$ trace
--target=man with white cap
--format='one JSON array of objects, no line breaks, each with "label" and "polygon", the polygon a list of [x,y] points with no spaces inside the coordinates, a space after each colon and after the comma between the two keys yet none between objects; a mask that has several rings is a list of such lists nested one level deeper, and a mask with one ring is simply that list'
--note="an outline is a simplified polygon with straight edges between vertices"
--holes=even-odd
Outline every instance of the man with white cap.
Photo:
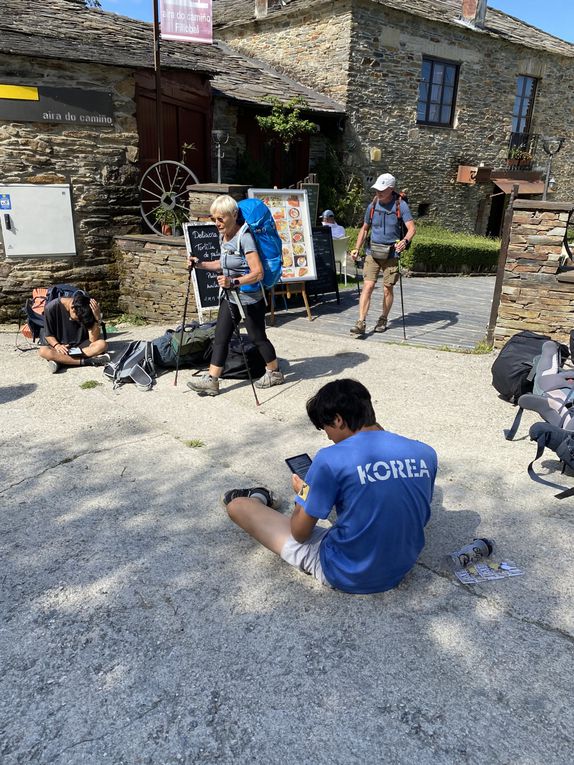
[{"label": "man with white cap", "polygon": [[416,232],[415,225],[407,203],[395,192],[396,178],[388,173],[382,173],[372,187],[377,194],[366,210],[363,225],[359,232],[355,249],[351,251],[351,257],[356,261],[364,244],[368,242],[364,267],[364,286],[360,296],[359,307],[359,319],[349,332],[360,337],[366,333],[366,319],[378,275],[383,271],[383,302],[382,313],[375,326],[375,332],[384,332],[387,327],[387,319],[393,303],[393,289],[399,278],[398,256],[408,247]]},{"label": "man with white cap", "polygon": [[333,211],[328,209],[323,212],[321,217],[323,226],[329,226],[331,229],[333,239],[337,239],[344,238],[346,234],[344,227],[336,223],[335,219],[335,215]]}]

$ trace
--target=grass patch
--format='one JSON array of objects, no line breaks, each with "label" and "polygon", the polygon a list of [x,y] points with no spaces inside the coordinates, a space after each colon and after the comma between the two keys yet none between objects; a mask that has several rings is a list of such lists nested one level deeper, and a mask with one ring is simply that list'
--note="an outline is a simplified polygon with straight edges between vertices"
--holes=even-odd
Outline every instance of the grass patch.
[{"label": "grass patch", "polygon": [[437,347],[437,350],[444,352],[457,353],[469,355],[482,355],[490,353],[493,349],[493,345],[489,345],[485,339],[476,343],[473,349],[454,347],[445,345]]},{"label": "grass patch", "polygon": [[191,439],[183,441],[184,445],[190,448],[200,448],[206,445],[205,444],[205,443],[199,439]]},{"label": "grass patch", "polygon": [[85,381],[79,385],[80,388],[85,390],[90,389],[92,389],[102,385],[102,383],[94,380],[87,380]]},{"label": "grass patch", "polygon": [[135,314],[130,314],[124,313],[120,315],[112,317],[110,320],[113,324],[127,324],[135,326],[144,326],[148,324],[148,321],[143,317],[139,315]]}]

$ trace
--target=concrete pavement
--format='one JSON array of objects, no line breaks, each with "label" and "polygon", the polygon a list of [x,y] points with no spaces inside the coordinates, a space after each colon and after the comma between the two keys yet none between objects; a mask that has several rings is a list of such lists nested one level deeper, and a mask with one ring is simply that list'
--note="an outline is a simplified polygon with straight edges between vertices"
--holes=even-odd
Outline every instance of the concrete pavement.
[{"label": "concrete pavement", "polygon": [[[284,326],[269,330],[288,375],[286,385],[261,393],[262,405],[256,408],[248,383],[228,381],[217,399],[200,398],[185,388],[186,370],[175,389],[172,374],[161,377],[152,393],[142,393],[128,385],[114,392],[99,369],[78,369],[51,376],[35,352],[13,351],[13,328],[0,331],[3,377],[0,385],[1,469],[0,751],[3,763],[170,765],[177,763],[441,763],[562,764],[571,761],[574,725],[571,684],[573,668],[572,500],[555,501],[552,490],[529,481],[525,468],[536,450],[527,439],[508,444],[501,435],[515,411],[491,389],[489,369],[494,356],[466,355],[336,335]],[[329,443],[307,421],[303,403],[322,383],[340,376],[355,376],[371,389],[380,422],[387,428],[428,442],[438,450],[440,466],[426,546],[416,567],[396,590],[375,596],[351,596],[323,588],[255,544],[228,520],[218,501],[223,488],[264,482],[284,498],[283,511],[292,506],[284,457]],[[501,557],[513,560],[526,571],[523,577],[472,587],[460,586],[445,567],[444,555],[477,536],[494,537]],[[131,337],[155,338],[165,327],[139,327],[111,339],[114,345]],[[567,486],[550,456],[541,463]],[[91,390],[78,387],[87,379],[103,383]],[[534,418],[526,413],[522,436]]]}]

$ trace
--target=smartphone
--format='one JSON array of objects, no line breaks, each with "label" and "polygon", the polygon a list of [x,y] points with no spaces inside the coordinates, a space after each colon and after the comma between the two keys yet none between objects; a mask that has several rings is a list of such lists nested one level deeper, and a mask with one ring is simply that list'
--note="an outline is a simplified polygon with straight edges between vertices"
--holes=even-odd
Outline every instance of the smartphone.
[{"label": "smartphone", "polygon": [[296,474],[303,480],[305,480],[306,475],[312,463],[311,459],[307,453],[304,453],[285,459],[285,461],[292,473]]},{"label": "smartphone", "polygon": [[71,356],[82,356],[83,354],[82,350],[78,347],[70,347],[68,350],[68,354]]}]

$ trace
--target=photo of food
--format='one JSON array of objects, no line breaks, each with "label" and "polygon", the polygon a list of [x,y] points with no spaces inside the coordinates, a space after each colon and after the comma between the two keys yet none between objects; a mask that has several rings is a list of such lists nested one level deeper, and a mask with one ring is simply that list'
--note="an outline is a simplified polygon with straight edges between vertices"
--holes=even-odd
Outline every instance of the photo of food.
[{"label": "photo of food", "polygon": [[288,232],[289,230],[289,225],[288,221],[284,220],[276,220],[275,222],[277,230],[280,234],[283,232]]},{"label": "photo of food", "polygon": [[308,268],[299,268],[298,271],[298,276],[301,277],[306,276],[309,270]]},{"label": "photo of food", "polygon": [[298,257],[296,260],[296,265],[300,267],[307,266],[307,261],[306,257]]},{"label": "photo of food", "polygon": [[294,244],[293,247],[293,251],[295,255],[304,255],[305,253],[305,248],[304,244]]},{"label": "photo of food", "polygon": [[299,231],[297,231],[292,234],[292,241],[296,243],[299,242],[303,241],[303,233]]},{"label": "photo of food", "polygon": [[293,207],[289,209],[289,213],[290,217],[295,219],[300,217],[300,213],[299,209]]},{"label": "photo of food", "polygon": [[292,231],[300,229],[299,230],[303,228],[303,223],[301,219],[291,219],[289,222],[289,227]]},{"label": "photo of food", "polygon": [[286,243],[289,243],[290,239],[288,232],[278,232],[281,240]]},{"label": "photo of food", "polygon": [[300,206],[300,202],[298,197],[292,197],[288,198],[287,202],[289,206],[298,207]]},{"label": "photo of food", "polygon": [[285,210],[281,208],[273,208],[271,212],[274,219],[275,221],[280,220],[285,218]]},{"label": "photo of food", "polygon": [[282,264],[284,268],[287,268],[292,266],[293,264],[293,260],[291,256],[289,255],[283,255],[282,260]]},{"label": "photo of food", "polygon": [[284,268],[282,274],[282,278],[285,279],[293,279],[295,276],[295,272],[293,268]]}]

